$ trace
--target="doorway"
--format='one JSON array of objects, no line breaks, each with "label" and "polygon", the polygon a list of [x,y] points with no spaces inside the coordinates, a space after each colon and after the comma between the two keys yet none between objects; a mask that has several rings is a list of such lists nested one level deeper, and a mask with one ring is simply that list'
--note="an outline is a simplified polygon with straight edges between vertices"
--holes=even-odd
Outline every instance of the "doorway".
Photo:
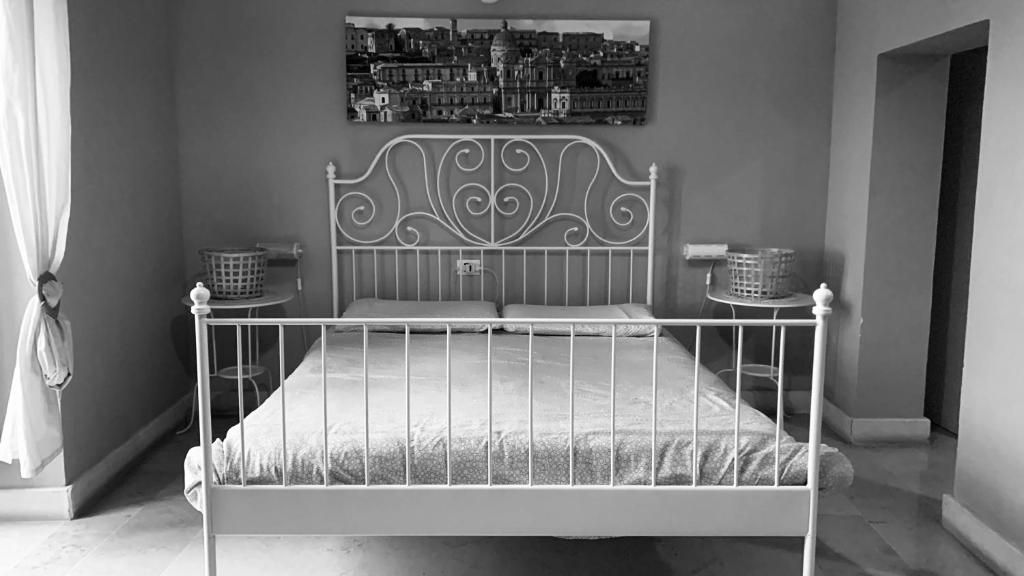
[{"label": "doorway", "polygon": [[[955,430],[963,353],[963,327],[966,317],[966,295],[972,211],[962,205],[972,205],[976,182],[985,50],[988,42],[988,22],[983,21],[880,54],[877,61],[874,116],[868,194],[858,369],[858,412],[900,423],[900,439],[919,440],[927,439],[932,420]],[[925,410],[928,382],[935,382],[933,401]],[[940,196],[945,196],[943,220],[940,225]]]},{"label": "doorway", "polygon": [[951,55],[950,61],[942,167],[936,236],[924,410],[924,415],[936,425],[956,434],[958,429],[969,285],[972,240],[987,56],[987,46]]}]

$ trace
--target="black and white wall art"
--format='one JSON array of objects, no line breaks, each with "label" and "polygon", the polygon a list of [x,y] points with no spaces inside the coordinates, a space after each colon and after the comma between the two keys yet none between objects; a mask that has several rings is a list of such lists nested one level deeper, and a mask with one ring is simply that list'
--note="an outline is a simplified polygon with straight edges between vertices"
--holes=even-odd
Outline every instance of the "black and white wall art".
[{"label": "black and white wall art", "polygon": [[645,123],[648,95],[650,20],[524,20],[400,18],[349,15],[345,23],[344,40],[346,55],[346,106],[349,119],[356,122],[388,122],[635,125]]}]

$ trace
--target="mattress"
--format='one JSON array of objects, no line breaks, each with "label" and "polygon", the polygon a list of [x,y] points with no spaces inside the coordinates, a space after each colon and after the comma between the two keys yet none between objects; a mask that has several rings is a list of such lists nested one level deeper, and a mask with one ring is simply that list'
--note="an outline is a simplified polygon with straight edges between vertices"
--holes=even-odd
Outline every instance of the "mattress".
[{"label": "mattress", "polygon": [[[364,484],[364,441],[369,434],[369,484],[406,484],[406,382],[404,333],[369,333],[367,354],[368,402],[364,407],[362,333],[333,332],[326,335],[328,470],[324,466],[324,391],[321,360],[322,340],[317,341],[285,383],[244,419],[246,484],[280,485],[286,469],[290,485],[322,485],[326,473],[331,484]],[[527,484],[529,465],[529,376],[532,369],[533,423],[533,482],[541,485],[569,483],[569,337],[535,336],[531,369],[528,336],[494,332],[492,366],[492,483]],[[413,484],[447,484],[448,403],[445,334],[412,334],[409,349],[410,476]],[[487,334],[452,334],[450,354],[451,421],[452,484],[487,484]],[[610,471],[611,378],[612,340],[607,337],[575,338],[574,389],[574,482],[581,485],[608,484]],[[615,348],[615,484],[649,484],[651,472],[652,338],[617,338]],[[693,449],[694,357],[672,336],[660,336],[658,342],[656,472],[658,484],[691,484]],[[697,458],[701,485],[732,485],[734,462],[734,391],[703,366],[700,370]],[[743,401],[740,408],[739,484],[772,485],[775,477],[775,422]],[[242,467],[240,426],[236,425],[212,445],[215,483],[240,484]],[[781,482],[789,486],[806,483],[807,446],[783,433],[780,451]],[[853,480],[851,463],[834,448],[822,445],[820,487],[827,491],[846,488]],[[201,447],[193,447],[185,459],[185,496],[194,507],[201,510]],[[287,433],[287,450],[282,450],[282,395]]]}]

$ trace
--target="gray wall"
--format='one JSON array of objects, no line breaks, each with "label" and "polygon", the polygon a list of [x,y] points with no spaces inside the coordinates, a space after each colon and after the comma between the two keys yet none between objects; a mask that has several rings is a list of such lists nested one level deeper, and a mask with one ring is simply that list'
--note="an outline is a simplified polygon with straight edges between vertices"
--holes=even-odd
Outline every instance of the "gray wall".
[{"label": "gray wall", "polygon": [[1024,548],[1024,498],[1020,497],[1019,480],[1024,474],[1019,438],[1024,438],[1024,419],[1019,418],[1024,402],[1024,386],[1019,385],[1020,327],[1024,322],[1024,308],[1012,304],[1012,296],[1024,291],[1024,269],[1006,265],[1007,248],[1024,242],[1024,194],[1024,172],[1020,169],[1024,148],[1019,129],[1024,123],[1024,77],[1020,73],[1020,62],[1024,60],[1024,12],[1018,3],[1001,0],[907,0],[897,3],[881,0],[839,2],[826,248],[831,259],[830,275],[839,272],[840,319],[836,336],[840,344],[832,363],[836,371],[832,398],[844,409],[884,400],[885,391],[871,391],[882,398],[862,401],[856,383],[860,350],[870,166],[873,143],[873,119],[878,58],[879,54],[983,20],[990,19],[988,64],[981,144],[973,244],[956,479],[954,497],[983,521],[1020,548]]},{"label": "gray wall", "polygon": [[76,378],[63,397],[66,479],[70,483],[189,391],[190,383],[175,356],[169,336],[171,317],[181,312],[181,224],[173,82],[171,20],[167,0],[110,0],[102,2],[69,2],[72,67],[72,208],[63,277],[66,287],[65,310],[74,325],[76,349]]},{"label": "gray wall", "polygon": [[[681,258],[682,242],[718,241],[792,247],[800,252],[800,275],[811,285],[820,281],[827,178],[835,15],[835,3],[816,0],[763,1],[651,0],[630,5],[583,0],[502,2],[492,7],[475,2],[444,0],[417,7],[400,0],[372,2],[305,0],[283,6],[275,0],[179,1],[177,80],[186,268],[198,270],[197,249],[215,245],[295,238],[305,244],[309,313],[330,314],[329,244],[323,167],[329,159],[338,161],[342,175],[363,171],[380,145],[395,135],[419,129],[414,125],[369,126],[350,123],[345,120],[342,30],[346,12],[402,16],[651,18],[653,74],[647,127],[583,127],[571,130],[595,138],[624,160],[625,175],[645,179],[651,161],[661,166],[656,306],[661,315],[695,314],[703,291],[704,268],[684,264]],[[429,131],[493,131],[494,127],[430,126]]]}]

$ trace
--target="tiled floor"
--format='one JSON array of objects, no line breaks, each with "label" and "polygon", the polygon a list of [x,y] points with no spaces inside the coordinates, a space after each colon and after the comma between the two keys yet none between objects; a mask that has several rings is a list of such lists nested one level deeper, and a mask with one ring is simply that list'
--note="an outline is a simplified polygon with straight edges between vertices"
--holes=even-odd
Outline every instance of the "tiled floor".
[{"label": "tiled floor", "polygon": [[[330,575],[513,575],[619,574],[628,575],[753,575],[800,574],[801,539],[786,538],[740,539],[710,538],[631,538],[591,541],[575,541],[546,538],[224,538],[217,539],[220,575],[298,574],[303,576]],[[844,494],[823,498],[819,528],[819,575],[982,575],[991,573],[940,526],[940,496],[952,490],[956,439],[935,431],[928,446],[867,448],[848,446],[828,435],[827,442],[842,449],[857,470],[854,485]],[[196,442],[194,435],[168,438],[118,484],[116,489],[82,518],[72,522],[0,523],[0,573],[15,576],[52,575],[85,576],[202,575],[200,517],[182,497],[182,463],[185,451]]]}]

